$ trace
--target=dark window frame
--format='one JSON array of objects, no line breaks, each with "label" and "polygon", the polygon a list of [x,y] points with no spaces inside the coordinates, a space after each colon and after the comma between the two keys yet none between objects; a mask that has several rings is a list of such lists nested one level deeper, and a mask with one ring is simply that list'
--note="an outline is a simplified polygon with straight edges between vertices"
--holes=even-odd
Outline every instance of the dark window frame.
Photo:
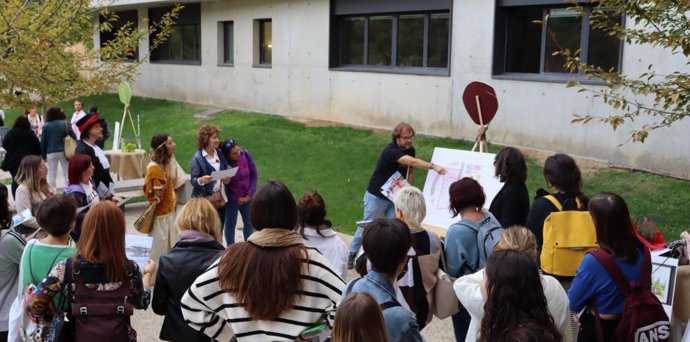
[{"label": "dark window frame", "polygon": [[[225,66],[234,66],[234,21],[230,20],[225,21],[219,21],[219,32],[220,38],[219,49],[220,49],[218,65]],[[228,32],[228,28],[230,28],[230,32]]]},{"label": "dark window frame", "polygon": [[[149,62],[153,64],[169,64],[198,65],[202,65],[202,51],[201,42],[202,42],[200,5],[198,4],[187,4],[182,10],[176,22],[172,27],[173,31],[170,37],[155,50],[150,53]],[[194,36],[192,40],[192,51],[193,58],[184,58],[190,53],[185,48],[185,43],[184,30],[192,27],[194,32]],[[172,59],[172,40],[173,36],[178,30],[180,33],[180,49],[179,54],[183,59]],[[153,22],[160,20],[161,15],[173,8],[169,6],[160,8],[149,8],[149,19]]]},{"label": "dark window frame", "polygon": [[[451,67],[452,20],[452,10],[444,11],[406,12],[372,14],[374,13],[340,16],[334,18],[337,43],[331,49],[331,70],[335,70],[407,74],[445,76],[449,76]],[[419,16],[424,17],[422,60],[422,66],[400,66],[398,62],[400,27],[400,17]],[[369,65],[369,24],[372,17],[391,17],[391,53],[389,65]],[[437,67],[429,66],[430,29],[433,15],[445,15],[448,22],[446,67]],[[363,43],[363,49],[362,64],[349,64],[344,61],[345,41],[345,22],[352,19],[365,21],[362,39]]]},{"label": "dark window frame", "polygon": [[[509,27],[507,20],[509,8],[529,6],[541,7],[543,21],[546,16],[546,12],[551,9],[566,9],[572,6],[551,0],[497,0],[494,31],[494,51],[492,71],[492,78],[499,79],[562,83],[575,79],[585,84],[603,84],[603,80],[588,77],[584,72],[580,71],[576,73],[560,72],[544,72],[547,32],[546,23],[542,24],[541,33],[541,40],[539,56],[539,73],[523,72],[507,72],[508,50],[507,31]],[[580,40],[580,55],[584,62],[588,62],[589,54],[590,28],[590,18],[591,12],[595,5],[587,5],[582,1],[577,1],[585,10],[581,17]],[[622,72],[624,48],[624,41],[619,41],[616,71]],[[621,23],[625,25],[625,17],[621,17]]]},{"label": "dark window frame", "polygon": [[[272,18],[265,18],[263,19],[257,19],[256,21],[258,25],[258,61],[257,67],[272,67],[272,48],[273,42],[272,29]],[[267,23],[271,24],[271,44],[270,51],[267,43],[266,45],[266,49],[264,49],[264,45],[266,37],[266,28],[265,26]],[[268,62],[267,59],[267,55],[269,55]]]},{"label": "dark window frame", "polygon": [[[128,22],[133,22],[132,28],[135,30],[138,30],[139,20],[138,10],[134,9],[135,10],[114,11],[120,18],[115,22],[111,22],[112,28],[110,32],[99,32],[99,46],[102,47],[106,44],[105,43],[115,38],[117,31],[121,28]],[[134,62],[139,60],[139,45],[138,43],[132,57],[123,59],[126,62]],[[99,21],[103,22],[104,17],[99,15]],[[99,58],[104,61],[102,57]],[[131,17],[133,13],[133,19]]]}]

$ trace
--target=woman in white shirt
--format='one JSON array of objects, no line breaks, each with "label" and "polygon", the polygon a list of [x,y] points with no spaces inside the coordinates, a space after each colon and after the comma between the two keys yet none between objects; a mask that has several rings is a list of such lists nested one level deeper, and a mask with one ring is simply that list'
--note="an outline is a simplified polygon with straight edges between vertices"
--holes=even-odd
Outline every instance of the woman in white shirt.
[{"label": "woman in white shirt", "polygon": [[348,251],[347,244],[337,234],[332,228],[330,220],[326,219],[326,207],[323,197],[316,191],[309,191],[299,200],[298,207],[298,226],[297,231],[302,237],[306,246],[315,248],[330,261],[334,269],[342,279],[345,279],[347,272],[347,261]]},{"label": "woman in white shirt", "polygon": [[[477,341],[481,322],[484,315],[484,301],[481,294],[481,290],[485,270],[483,269],[475,273],[458,278],[453,285],[457,297],[470,314],[471,320],[468,332],[465,341]],[[541,275],[541,280],[549,311],[557,328],[563,337],[562,341],[569,342],[573,340],[568,297],[559,282],[551,276]],[[496,246],[494,251],[505,250],[517,250],[525,253],[536,262],[537,258],[537,247],[536,238],[530,230],[521,226],[512,226],[505,231]]]},{"label": "woman in white shirt", "polygon": [[15,195],[15,204],[17,212],[20,213],[28,208],[31,212],[32,218],[22,223],[23,226],[34,230],[40,228],[38,223],[34,218],[41,202],[54,193],[47,181],[48,166],[41,156],[34,155],[30,155],[23,158],[19,166],[17,173],[17,181],[19,185]]}]

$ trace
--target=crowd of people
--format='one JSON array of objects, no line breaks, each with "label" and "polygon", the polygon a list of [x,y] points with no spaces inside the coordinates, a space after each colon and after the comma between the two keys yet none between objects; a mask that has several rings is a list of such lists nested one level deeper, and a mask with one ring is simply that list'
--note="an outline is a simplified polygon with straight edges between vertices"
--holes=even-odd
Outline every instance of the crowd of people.
[{"label": "crowd of people", "polygon": [[[57,334],[68,340],[137,341],[130,318],[134,309],[151,308],[164,319],[159,338],[168,341],[257,341],[408,342],[425,341],[420,332],[433,320],[437,303],[448,302],[457,307],[451,317],[455,341],[491,341],[546,342],[611,340],[622,314],[625,297],[593,255],[585,254],[575,274],[567,276],[545,272],[540,259],[552,213],[567,210],[590,212],[599,248],[608,253],[629,281],[643,278],[645,247],[637,240],[624,199],[613,193],[600,193],[590,199],[583,194],[581,174],[574,159],[562,153],[546,158],[543,175],[550,189],[539,189],[531,206],[526,184],[527,168],[521,151],[508,146],[495,155],[495,175],[504,185],[486,209],[486,194],[477,180],[467,177],[456,180],[449,188],[449,209],[458,220],[448,228],[444,239],[421,225],[427,211],[423,193],[413,185],[415,168],[446,175],[446,167],[417,158],[413,143],[416,131],[406,122],[396,126],[376,165],[363,198],[364,214],[349,248],[328,219],[326,201],[318,191],[310,191],[296,199],[286,184],[272,178],[258,187],[258,171],[252,155],[233,139],[221,141],[219,127],[204,125],[197,130],[195,151],[189,163],[192,198],[179,209],[176,191],[185,179],[175,155],[176,143],[169,133],[153,135],[143,189],[148,205],[155,206],[150,259],[142,268],[125,254],[125,220],[103,148],[105,123],[95,110],[85,114],[78,99],[69,125],[61,109],[48,108],[44,123],[37,131],[31,109],[18,119],[3,143],[8,152],[2,167],[13,175],[12,191],[17,211],[30,211],[32,218],[12,227],[7,188],[0,183],[0,341],[54,341]],[[380,192],[383,184],[397,172],[409,183],[390,199]],[[453,292],[442,298],[435,289],[442,273],[454,278]],[[67,161],[61,141],[69,135],[78,139],[75,155]],[[55,192],[58,165],[65,175],[64,195]],[[242,225],[242,242],[235,240],[238,215]],[[346,283],[349,268],[355,268],[359,276]],[[547,196],[554,196],[560,207],[554,204]]]}]

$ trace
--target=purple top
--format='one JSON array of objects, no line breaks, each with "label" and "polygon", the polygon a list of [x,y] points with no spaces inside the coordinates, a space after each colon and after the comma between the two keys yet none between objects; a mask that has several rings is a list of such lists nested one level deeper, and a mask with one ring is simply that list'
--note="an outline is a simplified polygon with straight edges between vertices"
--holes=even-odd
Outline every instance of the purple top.
[{"label": "purple top", "polygon": [[238,203],[239,198],[247,195],[252,196],[256,190],[258,176],[256,168],[251,155],[247,150],[242,149],[240,159],[237,161],[228,160],[229,167],[239,167],[239,168],[235,176],[231,178],[230,183],[226,185],[226,193],[229,197],[228,200],[233,203]]}]

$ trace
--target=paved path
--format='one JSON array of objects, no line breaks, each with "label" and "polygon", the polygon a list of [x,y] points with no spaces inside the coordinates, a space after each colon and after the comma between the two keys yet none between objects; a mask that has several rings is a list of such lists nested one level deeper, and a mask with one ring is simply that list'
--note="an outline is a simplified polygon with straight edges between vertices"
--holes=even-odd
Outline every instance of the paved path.
[{"label": "paved path", "polygon": [[[132,320],[134,326],[138,333],[139,341],[143,342],[154,341],[159,341],[158,337],[163,320],[161,316],[155,315],[149,307],[148,311],[136,310]],[[453,336],[451,320],[449,319],[441,320],[435,319],[422,331],[422,335],[430,342],[442,342],[453,341]],[[127,234],[140,234],[134,230],[132,225],[134,221],[143,211],[145,207],[144,203],[126,204]],[[236,241],[243,241],[241,230],[236,230]],[[348,274],[348,281],[356,277],[356,273],[351,270]],[[348,244],[352,238],[350,235],[340,234]]]}]

